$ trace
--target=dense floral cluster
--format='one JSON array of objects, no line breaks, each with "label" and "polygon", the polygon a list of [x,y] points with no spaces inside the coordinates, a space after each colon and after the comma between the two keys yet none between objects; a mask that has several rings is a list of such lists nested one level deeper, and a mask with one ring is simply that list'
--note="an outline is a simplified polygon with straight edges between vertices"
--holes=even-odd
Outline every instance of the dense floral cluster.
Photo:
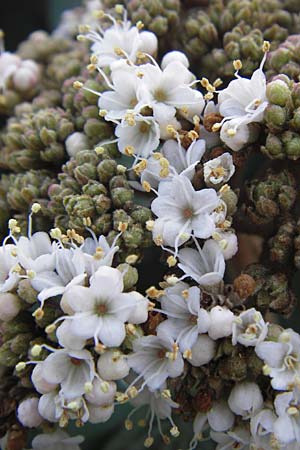
[{"label": "dense floral cluster", "polygon": [[[210,438],[219,450],[296,450],[300,444],[300,336],[295,330],[280,325],[280,316],[289,317],[296,303],[294,271],[300,267],[299,171],[300,139],[298,63],[298,36],[288,37],[292,31],[300,31],[293,3],[269,0],[260,7],[258,2],[215,1],[189,9],[190,2],[145,0],[141,2],[129,0],[126,8],[113,0],[91,1],[81,8],[66,13],[54,34],[34,33],[16,54],[0,52],[0,113],[8,118],[0,133],[0,165],[6,172],[0,178],[0,227],[10,229],[0,248],[0,448],[21,450],[28,447],[27,433],[31,429],[40,429],[31,442],[31,450],[78,450],[84,439],[81,435],[71,437],[64,429],[72,422],[78,427],[107,422],[122,403],[133,405],[124,426],[130,432],[137,412],[146,408],[144,447],[153,446],[155,421],[162,441],[193,450]],[[196,61],[203,66],[203,74],[224,75],[227,79],[197,77],[191,69]],[[183,421],[190,423],[190,437],[181,433]],[[165,53],[168,32],[175,47]],[[189,10],[183,18],[178,17],[180,6]],[[217,69],[211,66],[211,61],[222,61]],[[79,24],[79,35],[73,39]]]}]

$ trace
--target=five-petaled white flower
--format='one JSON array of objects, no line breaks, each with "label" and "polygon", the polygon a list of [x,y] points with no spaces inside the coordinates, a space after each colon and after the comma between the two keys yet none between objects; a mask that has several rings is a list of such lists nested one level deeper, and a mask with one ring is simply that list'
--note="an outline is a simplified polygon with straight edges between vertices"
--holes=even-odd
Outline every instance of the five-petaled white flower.
[{"label": "five-petaled white flower", "polygon": [[134,323],[135,308],[142,302],[146,311],[148,306],[148,301],[135,291],[127,293],[123,293],[123,276],[119,270],[105,266],[101,266],[91,278],[89,287],[77,286],[73,286],[66,290],[62,300],[75,313],[65,319],[71,321],[70,330],[70,334],[86,339],[93,338],[96,344],[100,342],[109,347],[119,346],[125,338],[125,322],[129,321]]},{"label": "five-petaled white flower", "polygon": [[[163,322],[158,326],[157,330],[162,330],[176,340],[179,345],[181,352],[191,351],[192,346],[195,344],[199,333],[204,333],[208,330],[210,322],[209,313],[204,309],[200,307],[201,290],[197,287],[190,287],[185,283],[179,282],[174,286],[166,289],[165,294],[160,299],[162,310],[162,312],[168,316],[168,319]],[[186,356],[190,358],[192,355]]]},{"label": "five-petaled white flower", "polygon": [[203,189],[199,191],[195,191],[194,187],[187,177],[181,175],[173,178],[171,183],[167,185],[169,193],[164,193],[160,195],[152,202],[151,207],[152,211],[158,218],[155,222],[153,230],[153,237],[158,243],[160,239],[164,245],[168,245],[176,249],[190,238],[193,232],[194,236],[204,239],[210,238],[216,228],[212,213],[218,206],[220,202],[218,195],[214,189]]},{"label": "five-petaled white flower", "polygon": [[268,331],[268,324],[264,320],[260,312],[255,310],[255,308],[252,308],[243,312],[233,321],[232,332],[232,342],[234,346],[239,343],[247,347],[251,346],[255,346],[261,342],[266,338]]},{"label": "five-petaled white flower", "polygon": [[139,376],[132,382],[130,386],[134,386],[140,379],[144,378],[144,381],[139,389],[140,392],[147,385],[149,389],[154,390],[159,389],[164,383],[168,377],[174,378],[182,374],[184,365],[181,353],[178,348],[178,346],[170,336],[160,331],[156,336],[150,335],[138,338],[133,341],[133,353],[128,356],[128,364]]}]

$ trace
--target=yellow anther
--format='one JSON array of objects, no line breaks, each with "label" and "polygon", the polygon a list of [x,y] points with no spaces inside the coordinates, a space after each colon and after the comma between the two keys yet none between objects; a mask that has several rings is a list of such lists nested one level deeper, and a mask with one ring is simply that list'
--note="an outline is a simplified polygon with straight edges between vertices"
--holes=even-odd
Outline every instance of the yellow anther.
[{"label": "yellow anther", "polygon": [[81,42],[85,42],[87,41],[87,37],[86,36],[82,34],[78,34],[76,37],[77,40]]},{"label": "yellow anther", "polygon": [[152,231],[154,227],[155,221],[153,220],[150,220],[146,221],[146,228],[148,231]]},{"label": "yellow anther", "polygon": [[77,82],[76,80],[73,84],[73,87],[76,89],[81,89],[83,87],[83,83],[77,80]]},{"label": "yellow anther", "polygon": [[174,437],[175,437],[175,438],[179,436],[180,434],[178,427],[174,425],[170,430],[170,434]]},{"label": "yellow anther", "polygon": [[101,343],[97,343],[97,344],[94,348],[97,353],[99,354],[103,354],[105,352],[106,348],[106,346]]},{"label": "yellow anther", "polygon": [[193,141],[199,138],[199,134],[194,130],[190,130],[187,134],[188,138],[192,140]]},{"label": "yellow anther", "polygon": [[159,290],[154,286],[150,286],[146,291],[147,296],[150,298],[157,299],[164,295],[165,294],[164,290]]},{"label": "yellow anther", "polygon": [[115,396],[117,402],[121,404],[127,402],[129,399],[128,395],[124,393],[120,392],[117,392]]},{"label": "yellow anther", "polygon": [[208,85],[210,84],[208,79],[204,77],[200,80],[200,83],[202,87],[207,88]]},{"label": "yellow anther", "polygon": [[86,382],[84,385],[84,391],[86,394],[90,394],[92,392],[93,388],[93,384],[90,382]]},{"label": "yellow anther", "polygon": [[15,367],[16,371],[19,372],[23,371],[26,367],[26,363],[24,362],[19,362]]},{"label": "yellow anther", "polygon": [[36,202],[37,203],[33,203],[31,208],[31,212],[33,213],[37,213],[41,210],[41,206],[40,204]]},{"label": "yellow anther", "polygon": [[133,399],[133,398],[137,397],[138,393],[138,389],[137,391],[136,387],[133,386],[127,390],[127,395],[128,393],[129,398]]},{"label": "yellow anther", "polygon": [[144,444],[144,445],[146,448],[150,448],[153,444],[154,442],[154,438],[150,436],[149,436],[145,439]]},{"label": "yellow anther", "polygon": [[125,427],[127,431],[131,431],[133,428],[133,423],[130,419],[126,419],[124,423]]},{"label": "yellow anther", "polygon": [[146,192],[151,192],[151,186],[149,182],[145,181],[143,181],[142,184],[142,186]]},{"label": "yellow anther", "polygon": [[97,68],[98,67],[94,64],[88,64],[87,66],[87,70],[90,72],[94,72]]},{"label": "yellow anther", "polygon": [[44,312],[42,308],[37,308],[32,314],[32,315],[35,319],[40,320],[44,317]]},{"label": "yellow anther", "polygon": [[167,259],[167,263],[169,267],[174,267],[177,263],[177,259],[172,255],[170,255]]},{"label": "yellow anther", "polygon": [[117,169],[118,174],[125,174],[127,170],[127,167],[121,164],[118,164],[116,169]]},{"label": "yellow anther", "polygon": [[218,78],[213,82],[213,86],[216,88],[222,85],[223,83],[224,82],[220,79],[222,78]]},{"label": "yellow anther", "polygon": [[94,10],[96,11],[92,11],[94,12],[92,13],[95,18],[99,19],[103,19],[105,16],[105,12],[102,10]]},{"label": "yellow anther", "polygon": [[139,29],[137,30],[142,30],[144,27],[144,23],[143,22],[139,20],[136,24],[136,27]]},{"label": "yellow anther", "polygon": [[92,225],[92,221],[90,217],[85,217],[84,216],[83,221],[84,226],[89,227]]},{"label": "yellow anther", "polygon": [[192,358],[192,353],[191,349],[188,349],[184,351],[183,356],[185,359],[191,360]]},{"label": "yellow anther", "polygon": [[124,6],[120,4],[116,4],[115,7],[115,12],[118,14],[123,14],[124,10]]},{"label": "yellow anther", "polygon": [[134,172],[138,175],[140,175],[147,167],[147,160],[143,159],[140,162],[133,167]]},{"label": "yellow anther", "polygon": [[212,127],[212,132],[217,132],[221,129],[222,125],[221,123],[215,123]]},{"label": "yellow anther", "polygon": [[123,222],[119,222],[118,227],[118,231],[123,232],[125,232],[126,231],[128,227],[128,223]]},{"label": "yellow anther", "polygon": [[58,228],[52,228],[50,232],[50,236],[54,239],[61,240],[62,236],[62,233],[60,229]]},{"label": "yellow anther", "polygon": [[108,382],[106,381],[102,381],[100,387],[102,392],[104,393],[108,393],[109,391],[109,387],[110,387]]},{"label": "yellow anther", "polygon": [[208,92],[204,95],[204,99],[207,100],[212,100],[214,98],[214,94],[212,92]]},{"label": "yellow anther", "polygon": [[45,332],[48,334],[52,334],[56,329],[56,325],[55,324],[51,324],[49,325],[45,328]]},{"label": "yellow anther", "polygon": [[101,146],[96,146],[94,150],[97,155],[101,155],[105,152],[105,148]]},{"label": "yellow anther", "polygon": [[189,295],[189,293],[188,289],[186,289],[182,291],[181,294],[182,296],[185,300],[188,299]]},{"label": "yellow anther", "polygon": [[132,255],[128,255],[125,260],[126,263],[132,265],[130,264],[135,264],[137,261],[139,257],[139,256],[135,254],[130,254]]},{"label": "yellow anther", "polygon": [[105,117],[107,115],[108,111],[104,109],[101,109],[99,112],[99,116],[101,117]]},{"label": "yellow anther", "polygon": [[86,33],[90,31],[91,29],[91,27],[89,25],[85,24],[80,24],[78,27],[79,33]]},{"label": "yellow anther", "polygon": [[236,71],[238,71],[242,69],[243,65],[242,66],[242,61],[238,59],[233,61],[233,66]]},{"label": "yellow anther", "polygon": [[97,247],[93,256],[93,258],[97,260],[101,260],[104,256],[105,254],[104,250],[100,247]]},{"label": "yellow anther", "polygon": [[266,53],[270,51],[270,42],[268,41],[264,41],[263,44],[262,49],[264,53]]},{"label": "yellow anther", "polygon": [[133,156],[135,152],[135,148],[133,146],[129,145],[125,147],[124,152],[127,156]]},{"label": "yellow anther", "polygon": [[232,128],[231,128],[226,131],[226,132],[228,136],[233,137],[236,135],[236,130]]},{"label": "yellow anther", "polygon": [[169,389],[164,389],[161,393],[161,397],[165,399],[171,399],[171,393]]},{"label": "yellow anther", "polygon": [[27,270],[26,273],[29,279],[33,279],[36,275],[36,272],[32,270]]},{"label": "yellow anther", "polygon": [[164,156],[159,152],[154,152],[152,155],[153,159],[158,160],[159,160]]},{"label": "yellow anther", "polygon": [[127,334],[132,336],[136,335],[136,329],[135,325],[129,323],[125,325],[126,331]]},{"label": "yellow anther", "polygon": [[168,168],[164,168],[160,170],[159,175],[162,178],[167,178],[169,176],[170,172]]}]

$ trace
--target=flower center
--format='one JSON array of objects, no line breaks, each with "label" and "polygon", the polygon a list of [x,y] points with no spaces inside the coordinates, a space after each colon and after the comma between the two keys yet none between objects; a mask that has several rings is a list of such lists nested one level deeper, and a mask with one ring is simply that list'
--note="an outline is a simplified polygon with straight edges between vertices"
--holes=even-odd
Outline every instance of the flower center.
[{"label": "flower center", "polygon": [[70,360],[72,364],[76,366],[80,366],[82,362],[83,361],[79,359],[74,357],[71,357]]},{"label": "flower center", "polygon": [[197,323],[198,317],[194,315],[191,315],[189,320],[191,324],[196,325]]},{"label": "flower center", "polygon": [[157,89],[154,93],[154,97],[157,102],[163,102],[167,101],[168,97],[166,93],[163,89]]},{"label": "flower center", "polygon": [[251,324],[246,328],[245,332],[246,334],[255,335],[258,333],[258,329],[256,325],[255,324]]},{"label": "flower center", "polygon": [[193,215],[193,210],[190,208],[185,208],[183,211],[183,217],[187,219],[190,219]]},{"label": "flower center", "polygon": [[159,351],[158,349],[157,355],[159,359],[164,359],[166,354],[166,350],[164,349],[160,349]]},{"label": "flower center", "polygon": [[214,178],[219,178],[224,176],[225,174],[225,169],[221,166],[218,167],[211,170],[211,176],[216,177]]},{"label": "flower center", "polygon": [[107,306],[104,304],[100,304],[96,306],[96,315],[97,313],[100,317],[101,316],[107,313]]},{"label": "flower center", "polygon": [[149,126],[151,125],[145,122],[141,122],[139,126],[139,131],[143,134],[145,134],[149,132],[151,126]]}]

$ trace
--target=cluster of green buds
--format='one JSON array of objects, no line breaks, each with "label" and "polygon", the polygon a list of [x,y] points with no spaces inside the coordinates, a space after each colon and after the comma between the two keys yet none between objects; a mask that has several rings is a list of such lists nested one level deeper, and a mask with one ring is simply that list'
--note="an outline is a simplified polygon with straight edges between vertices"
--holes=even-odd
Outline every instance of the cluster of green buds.
[{"label": "cluster of green buds", "polygon": [[48,187],[56,181],[52,172],[45,170],[28,170],[27,172],[19,173],[3,174],[1,178],[0,185],[1,198],[5,201],[5,221],[0,221],[1,233],[4,237],[6,233],[6,223],[8,216],[17,219],[23,233],[26,234],[27,226],[28,212],[33,203],[38,202],[41,206],[40,211],[33,216],[33,226],[35,230],[47,230],[49,226],[49,213],[47,208],[48,196]]},{"label": "cluster of green buds", "polygon": [[159,38],[162,37],[167,38],[167,35],[171,35],[179,24],[180,0],[130,0],[125,2],[114,0],[104,0],[104,5],[108,7],[112,7],[118,4],[126,3],[126,7],[128,11],[129,16],[133,23],[142,22],[147,29],[155,33]]},{"label": "cluster of green buds", "polygon": [[[80,77],[66,79],[62,87],[63,98],[62,101],[64,108],[72,117],[76,130],[83,133],[85,137],[85,146],[81,149],[88,148],[92,148],[99,142],[110,138],[113,134],[112,125],[99,115],[99,109],[97,105],[98,101],[98,96],[92,92],[88,91],[87,89],[93,90],[100,93],[104,91],[107,87],[102,77],[94,72],[90,73],[86,68]],[[79,89],[84,86],[85,89]]]},{"label": "cluster of green buds", "polygon": [[64,142],[69,135],[74,132],[74,126],[72,122],[72,118],[65,111],[60,108],[47,108],[40,110],[33,114],[24,114],[20,117],[13,117],[9,119],[6,126],[1,133],[1,167],[18,172],[19,171],[44,168],[55,168],[60,166],[66,158]]},{"label": "cluster of green buds", "polygon": [[283,159],[288,158],[292,160],[297,160],[300,156],[300,107],[299,96],[300,84],[293,81],[284,75],[280,75],[267,85],[267,97],[269,104],[265,110],[264,117],[267,133],[265,145],[260,148],[262,152],[272,159]]},{"label": "cluster of green buds", "polygon": [[284,42],[272,51],[269,53],[267,61],[267,76],[270,80],[272,76],[283,73],[296,81],[300,80],[299,79],[300,71],[299,61],[300,53],[300,42],[299,35],[297,34],[288,37]]},{"label": "cluster of green buds", "polygon": [[152,218],[151,212],[148,208],[136,204],[134,200],[134,191],[130,186],[126,176],[126,168],[118,163],[115,159],[110,156],[108,150],[103,151],[101,147],[96,147],[95,151],[87,150],[80,151],[63,166],[63,171],[58,177],[60,182],[49,187],[49,193],[51,200],[48,205],[49,210],[52,214],[55,225],[63,231],[71,229],[82,235],[88,235],[87,227],[91,229],[98,235],[103,234],[108,235],[110,242],[120,231],[120,222],[125,226],[118,244],[126,254],[141,253],[145,247],[152,245],[151,233],[146,229],[146,223]]},{"label": "cluster of green buds", "polygon": [[263,227],[272,224],[274,220],[287,213],[292,209],[297,197],[297,191],[295,177],[287,170],[276,173],[271,170],[269,170],[266,176],[262,179],[254,179],[248,182],[247,189],[247,200],[239,212],[246,215],[248,221],[250,221],[251,226]]}]

